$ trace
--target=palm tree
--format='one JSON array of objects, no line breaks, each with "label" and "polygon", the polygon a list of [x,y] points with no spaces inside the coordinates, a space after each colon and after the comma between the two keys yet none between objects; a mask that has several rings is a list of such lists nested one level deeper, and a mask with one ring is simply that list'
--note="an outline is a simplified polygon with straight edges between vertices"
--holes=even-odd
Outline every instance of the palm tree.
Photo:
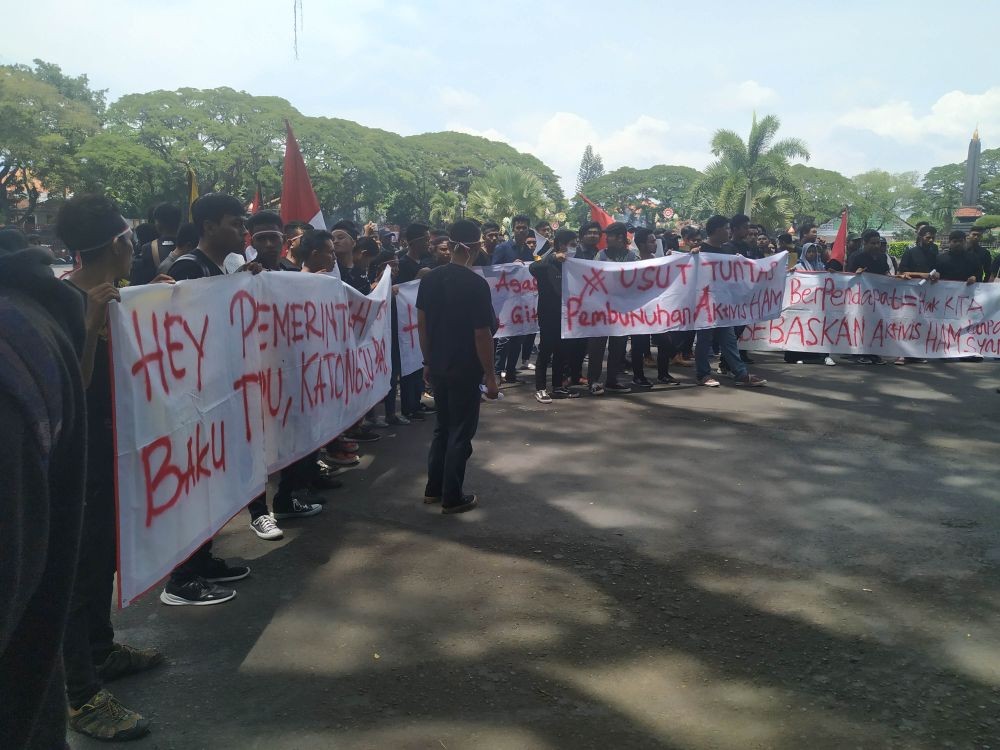
[{"label": "palm tree", "polygon": [[553,205],[546,193],[544,183],[535,175],[522,169],[508,165],[499,165],[482,177],[476,178],[470,186],[467,211],[468,215],[481,220],[499,220],[523,213],[534,219],[540,219],[552,210]]},{"label": "palm tree", "polygon": [[459,193],[452,191],[442,192],[438,191],[430,200],[430,213],[429,217],[432,224],[439,225],[449,225],[455,222],[460,216],[460,212],[462,197]]},{"label": "palm tree", "polygon": [[[708,167],[705,173],[692,187],[692,198],[695,203],[704,203],[707,196],[714,195],[715,211],[728,215],[738,212],[741,203],[743,213],[752,217],[755,206],[762,207],[764,202],[772,203],[777,199],[795,196],[800,189],[791,174],[789,160],[793,158],[809,159],[809,152],[804,142],[796,137],[773,142],[781,121],[775,116],[769,115],[758,121],[755,113],[746,144],[735,131],[723,129],[716,131],[711,142],[711,151],[719,159]],[[755,194],[766,190],[766,201],[755,201]]]}]

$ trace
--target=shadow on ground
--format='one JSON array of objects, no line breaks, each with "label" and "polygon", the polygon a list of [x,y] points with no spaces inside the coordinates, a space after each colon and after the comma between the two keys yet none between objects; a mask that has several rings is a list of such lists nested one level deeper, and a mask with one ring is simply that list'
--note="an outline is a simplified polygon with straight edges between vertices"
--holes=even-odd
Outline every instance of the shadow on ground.
[{"label": "shadow on ground", "polygon": [[[255,539],[240,516],[220,535],[219,549],[248,560],[255,571],[232,604],[207,608],[165,608],[151,596],[116,617],[123,641],[161,646],[171,663],[158,673],[131,678],[113,688],[125,702],[153,718],[154,734],[133,746],[153,748],[790,748],[1000,748],[1000,639],[994,630],[1000,604],[997,504],[995,366],[962,364],[899,368],[785,366],[773,355],[758,356],[771,387],[746,393],[734,388],[661,390],[626,397],[535,403],[528,386],[511,387],[504,402],[486,405],[467,483],[482,495],[482,510],[448,518],[421,504],[424,450],[432,425],[401,427],[374,446],[319,516],[288,525],[285,541],[272,545]],[[98,746],[74,737],[73,748]]]}]

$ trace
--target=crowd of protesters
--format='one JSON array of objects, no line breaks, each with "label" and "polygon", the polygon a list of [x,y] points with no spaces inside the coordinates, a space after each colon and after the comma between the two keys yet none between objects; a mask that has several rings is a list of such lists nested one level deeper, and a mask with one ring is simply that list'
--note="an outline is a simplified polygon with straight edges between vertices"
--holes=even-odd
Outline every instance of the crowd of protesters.
[{"label": "crowd of protesters", "polygon": [[[0,680],[6,700],[2,747],[63,748],[66,716],[73,731],[103,740],[129,740],[148,733],[147,719],[118,701],[104,683],[163,664],[160,652],[116,643],[110,617],[116,562],[113,412],[106,315],[121,286],[176,282],[243,272],[332,273],[361,294],[368,294],[387,268],[395,286],[420,278],[417,304],[424,369],[403,374],[394,334],[390,389],[364,419],[279,473],[270,509],[264,494],[248,503],[249,531],[268,541],[282,538],[281,522],[321,514],[328,492],[342,487],[340,471],[358,464],[363,446],[381,439],[381,430],[435,419],[423,500],[449,514],[473,510],[479,501],[462,486],[482,400],[497,398],[501,383],[518,384],[523,373],[532,373],[538,403],[654,388],[644,369],[655,368],[655,382],[671,388],[680,384],[670,367],[692,368],[696,385],[717,388],[724,374],[737,386],[762,387],[767,381],[747,370],[752,360],[738,345],[740,330],[728,327],[687,332],[567,340],[561,337],[562,265],[568,256],[616,264],[684,252],[738,254],[754,260],[787,250],[793,272],[841,271],[977,283],[995,278],[999,269],[977,232],[949,234],[947,251],[939,252],[934,226],[918,226],[917,239],[897,263],[876,230],[851,238],[844,262],[835,259],[813,223],[773,237],[745,216],[712,216],[702,227],[686,226],[679,232],[588,222],[573,231],[515,215],[508,239],[497,223],[460,220],[444,231],[415,221],[398,233],[345,220],[321,230],[265,210],[245,218],[243,203],[228,195],[209,194],[194,202],[190,224],[175,205],[157,205],[140,238],[107,197],[86,194],[67,200],[58,217],[57,234],[75,260],[75,269],[60,281],[50,271],[53,255],[16,229],[0,229],[0,412],[5,426],[0,460],[8,498],[1,570],[8,599],[0,624]],[[214,556],[211,539],[172,572],[159,597],[163,605],[200,606],[222,604],[237,595],[232,584],[249,576],[250,569]],[[537,280],[539,335],[493,338],[498,327],[488,285],[471,267],[523,262]],[[788,362],[836,364],[831,356],[786,352]],[[884,362],[877,355],[850,358],[869,365]]]}]

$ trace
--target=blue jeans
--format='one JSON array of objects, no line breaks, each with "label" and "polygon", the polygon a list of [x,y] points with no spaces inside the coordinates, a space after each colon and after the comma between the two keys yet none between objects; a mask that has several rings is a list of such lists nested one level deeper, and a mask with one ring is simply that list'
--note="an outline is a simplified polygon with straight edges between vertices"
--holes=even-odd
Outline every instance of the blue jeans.
[{"label": "blue jeans", "polygon": [[713,340],[717,332],[721,356],[723,360],[737,379],[743,379],[747,374],[747,369],[740,357],[736,337],[732,327],[698,330],[695,347],[696,376],[699,380],[712,374],[709,361],[713,346]]}]

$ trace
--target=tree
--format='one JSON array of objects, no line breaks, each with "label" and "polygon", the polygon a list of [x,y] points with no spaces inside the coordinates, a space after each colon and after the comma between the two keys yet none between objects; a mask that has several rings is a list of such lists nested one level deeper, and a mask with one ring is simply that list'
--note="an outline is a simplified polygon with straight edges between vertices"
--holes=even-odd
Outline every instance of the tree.
[{"label": "tree", "polygon": [[919,175],[915,172],[908,172],[893,174],[883,170],[872,170],[855,176],[853,180],[857,194],[855,202],[851,205],[850,224],[852,231],[860,232],[871,228],[880,230],[899,220],[902,214],[909,214],[920,195],[915,185]]},{"label": "tree", "polygon": [[27,199],[27,209],[23,215],[32,213],[42,192],[59,193],[71,189],[77,178],[75,152],[89,136],[97,132],[100,124],[92,109],[81,102],[65,97],[56,86],[44,80],[28,66],[0,66],[0,196],[7,221],[14,221],[15,206],[20,199]]},{"label": "tree", "polygon": [[791,176],[799,186],[798,193],[791,196],[790,205],[794,218],[798,222],[811,222],[822,223],[840,214],[844,206],[850,205],[855,202],[857,197],[856,188],[852,180],[836,171],[819,169],[800,164],[793,164],[790,169]]},{"label": "tree", "polygon": [[934,222],[942,224],[950,223],[956,209],[961,207],[965,176],[965,164],[950,164],[931,168],[923,178],[914,207],[920,214]]},{"label": "tree", "polygon": [[150,206],[166,201],[181,206],[186,205],[186,171],[176,164],[171,164],[154,152],[123,135],[109,132],[102,132],[88,139],[76,153],[79,176],[78,190],[103,193],[111,196],[120,206],[124,215],[133,217],[145,216]]},{"label": "tree", "polygon": [[[692,184],[701,176],[698,171],[685,166],[657,165],[643,170],[626,167],[618,169],[590,181],[587,186],[586,196],[612,213],[638,215],[643,223],[652,226],[660,219],[662,208],[671,207],[679,216],[688,216],[690,208],[687,198]],[[581,223],[589,219],[589,210],[583,201],[576,197],[572,205],[572,215],[583,216]]]},{"label": "tree", "polygon": [[499,221],[521,213],[528,215],[534,220],[540,219],[554,209],[554,203],[546,193],[545,186],[538,177],[522,169],[505,165],[495,168],[483,177],[477,178],[471,183],[468,200],[467,215],[482,221],[491,220]]},{"label": "tree", "polygon": [[715,210],[728,215],[741,211],[752,218],[754,205],[754,193],[766,187],[785,197],[794,197],[799,189],[791,175],[789,160],[793,158],[809,159],[809,153],[803,141],[791,138],[773,142],[781,123],[777,117],[769,115],[758,121],[755,114],[746,143],[733,131],[724,129],[716,131],[711,142],[711,152],[719,158],[706,171],[704,176],[692,187],[692,196],[695,202],[705,203],[705,195],[716,195]]},{"label": "tree", "polygon": [[[106,99],[107,89],[95,90],[90,88],[88,76],[84,74],[75,77],[71,77],[64,74],[59,65],[46,62],[37,58],[33,60],[34,68],[33,73],[36,78],[55,87],[64,98],[81,103],[89,108],[98,119],[102,119],[106,110]],[[26,66],[16,66],[28,71],[32,70]]]},{"label": "tree", "polygon": [[446,226],[456,221],[460,216],[463,196],[453,191],[437,192],[431,199],[429,217],[432,224]]},{"label": "tree", "polygon": [[1000,227],[1000,215],[992,215],[988,214],[978,218],[974,224],[975,227],[986,230],[994,229]]},{"label": "tree", "polygon": [[578,193],[584,191],[584,187],[589,183],[605,174],[605,170],[601,156],[595,152],[590,144],[587,144],[584,151],[578,173],[576,185],[576,189]]}]

